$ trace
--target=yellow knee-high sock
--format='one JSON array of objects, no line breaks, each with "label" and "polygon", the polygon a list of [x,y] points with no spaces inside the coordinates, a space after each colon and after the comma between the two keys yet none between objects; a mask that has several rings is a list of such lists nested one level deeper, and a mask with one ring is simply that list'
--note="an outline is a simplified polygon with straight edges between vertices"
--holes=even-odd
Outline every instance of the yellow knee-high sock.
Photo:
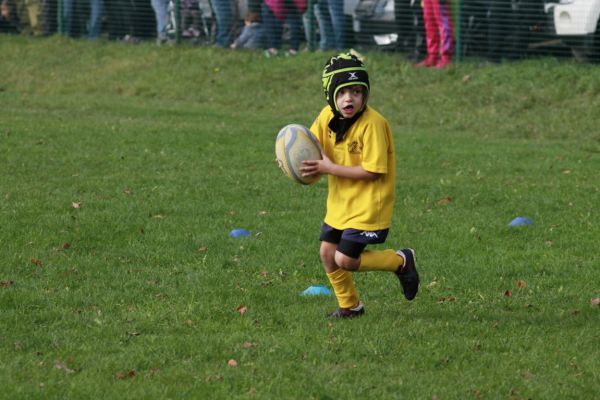
[{"label": "yellow knee-high sock", "polygon": [[358,305],[359,301],[358,296],[351,273],[341,268],[331,273],[327,273],[327,276],[333,288],[338,301],[339,307],[344,308],[352,308]]},{"label": "yellow knee-high sock", "polygon": [[361,255],[358,271],[362,272],[367,271],[396,271],[404,262],[403,258],[391,249],[380,251],[364,251]]}]

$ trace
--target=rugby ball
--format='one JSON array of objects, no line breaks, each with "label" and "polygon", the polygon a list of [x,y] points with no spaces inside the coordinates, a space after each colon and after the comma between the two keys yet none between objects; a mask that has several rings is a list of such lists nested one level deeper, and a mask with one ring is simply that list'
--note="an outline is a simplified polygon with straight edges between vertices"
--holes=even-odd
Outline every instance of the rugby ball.
[{"label": "rugby ball", "polygon": [[304,160],[318,160],[322,159],[320,146],[317,140],[307,127],[297,124],[291,124],[282,128],[277,135],[275,147],[276,159],[279,166],[286,176],[299,183],[307,185],[315,182],[319,179],[319,175],[311,176],[302,176],[300,169]]}]

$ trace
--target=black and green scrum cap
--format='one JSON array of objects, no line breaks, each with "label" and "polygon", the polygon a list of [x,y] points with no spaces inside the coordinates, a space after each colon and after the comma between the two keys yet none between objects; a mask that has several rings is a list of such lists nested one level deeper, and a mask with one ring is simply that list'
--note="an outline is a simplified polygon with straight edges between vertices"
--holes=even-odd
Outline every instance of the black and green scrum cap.
[{"label": "black and green scrum cap", "polygon": [[349,53],[343,53],[331,58],[325,65],[322,75],[322,82],[327,101],[334,112],[338,111],[335,99],[338,91],[343,87],[355,85],[361,85],[366,87],[368,94],[370,87],[368,73],[364,65],[360,59],[354,55]]}]

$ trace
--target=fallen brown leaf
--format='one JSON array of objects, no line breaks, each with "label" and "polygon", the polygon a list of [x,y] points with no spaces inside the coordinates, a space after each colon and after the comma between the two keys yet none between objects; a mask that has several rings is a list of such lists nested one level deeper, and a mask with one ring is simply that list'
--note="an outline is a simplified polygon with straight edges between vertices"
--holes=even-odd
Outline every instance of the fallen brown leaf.
[{"label": "fallen brown leaf", "polygon": [[131,274],[132,273],[140,273],[144,271],[143,269],[137,268],[135,269],[129,269],[127,272]]},{"label": "fallen brown leaf", "polygon": [[449,196],[447,196],[443,198],[439,200],[438,200],[437,204],[440,205],[448,205],[452,203],[452,198]]},{"label": "fallen brown leaf", "polygon": [[256,346],[256,344],[251,342],[244,342],[243,347],[243,348],[247,349],[252,348]]},{"label": "fallen brown leaf", "polygon": [[54,368],[65,371],[68,374],[74,373],[75,371],[67,367],[66,363],[58,360],[56,362],[55,360]]},{"label": "fallen brown leaf", "polygon": [[206,253],[208,251],[208,247],[206,246],[201,246],[196,250],[200,253]]},{"label": "fallen brown leaf", "polygon": [[121,372],[120,372],[116,374],[116,378],[120,380],[128,379],[130,378],[134,378],[137,374],[135,370],[133,369],[130,370]]},{"label": "fallen brown leaf", "polygon": [[80,209],[82,205],[82,203],[80,202],[72,202],[72,208],[76,209]]},{"label": "fallen brown leaf", "polygon": [[441,304],[447,302],[455,302],[456,300],[457,299],[453,296],[447,296],[449,297],[444,297],[440,298],[437,302],[437,304]]},{"label": "fallen brown leaf", "polygon": [[7,288],[13,285],[14,283],[14,281],[10,280],[12,281],[0,281],[0,287],[3,288]]},{"label": "fallen brown leaf", "polygon": [[42,266],[42,262],[41,260],[36,258],[32,258],[31,261],[31,263],[37,266]]},{"label": "fallen brown leaf", "polygon": [[526,282],[522,280],[518,280],[516,284],[519,289],[523,289],[527,287],[527,283]]},{"label": "fallen brown leaf", "polygon": [[229,367],[236,367],[238,366],[238,362],[234,359],[230,359],[227,364],[228,364]]},{"label": "fallen brown leaf", "polygon": [[600,305],[600,298],[592,298],[590,302],[592,306],[596,306]]},{"label": "fallen brown leaf", "polygon": [[65,242],[64,244],[63,242],[62,248],[65,250],[69,249],[71,246],[71,244],[67,242]]},{"label": "fallen brown leaf", "polygon": [[510,290],[506,290],[504,293],[505,298],[506,297],[510,297],[512,296],[512,292]]},{"label": "fallen brown leaf", "polygon": [[217,374],[213,376],[210,375],[205,378],[206,383],[207,382],[216,381],[222,381],[223,379],[222,375],[218,374]]},{"label": "fallen brown leaf", "polygon": [[239,305],[236,309],[237,312],[241,314],[239,315],[244,315],[248,310],[246,306],[242,304],[243,305]]},{"label": "fallen brown leaf", "polygon": [[527,380],[531,380],[535,378],[535,376],[531,371],[527,370],[526,370],[521,373],[521,375],[522,377]]}]

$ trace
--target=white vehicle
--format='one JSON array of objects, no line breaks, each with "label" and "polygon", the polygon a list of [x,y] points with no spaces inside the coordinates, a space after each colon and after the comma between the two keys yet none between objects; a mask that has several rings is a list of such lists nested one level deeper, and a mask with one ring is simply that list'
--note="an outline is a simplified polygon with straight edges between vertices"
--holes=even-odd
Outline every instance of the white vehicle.
[{"label": "white vehicle", "polygon": [[422,23],[422,11],[419,0],[344,0],[344,13],[352,18],[352,29],[357,46],[377,46],[383,49],[406,51],[410,57],[416,59],[420,58],[424,49],[425,38]]},{"label": "white vehicle", "polygon": [[[455,26],[460,25],[460,34],[461,56],[489,57],[513,59],[537,55],[553,55],[559,57],[569,56],[569,48],[575,58],[584,61],[593,61],[600,62],[600,0],[460,0],[461,8],[461,21],[455,21]],[[385,47],[407,52],[416,59],[423,52],[424,34],[422,23],[422,12],[419,0],[345,0],[345,13],[352,17],[354,33],[357,45]]]},{"label": "white vehicle", "polygon": [[381,45],[380,38],[385,38],[387,46],[397,41],[398,35],[396,32],[396,27],[394,11],[394,0],[346,0],[344,3],[344,13],[352,17],[352,29],[355,34],[358,44],[371,45]]},{"label": "white vehicle", "polygon": [[600,8],[600,0],[560,0],[556,3],[545,3],[545,9],[547,13],[553,12],[554,29],[557,35],[562,38],[565,43],[571,47],[576,58],[600,60],[600,34],[599,30]]}]

